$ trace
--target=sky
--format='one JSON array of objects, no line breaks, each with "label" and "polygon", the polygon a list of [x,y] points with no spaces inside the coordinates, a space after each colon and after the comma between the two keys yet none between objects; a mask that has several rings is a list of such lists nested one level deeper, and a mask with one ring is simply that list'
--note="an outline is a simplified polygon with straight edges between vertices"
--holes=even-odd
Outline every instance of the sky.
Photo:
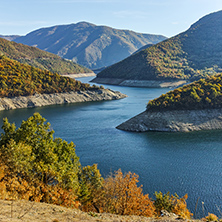
[{"label": "sky", "polygon": [[0,35],[25,35],[34,30],[44,27],[75,23],[82,21],[90,22],[96,25],[104,25],[119,29],[127,29],[142,33],[159,34],[170,37],[180,33],[186,30],[195,22],[205,15],[217,11],[222,10],[222,0],[1,0],[0,9]]}]

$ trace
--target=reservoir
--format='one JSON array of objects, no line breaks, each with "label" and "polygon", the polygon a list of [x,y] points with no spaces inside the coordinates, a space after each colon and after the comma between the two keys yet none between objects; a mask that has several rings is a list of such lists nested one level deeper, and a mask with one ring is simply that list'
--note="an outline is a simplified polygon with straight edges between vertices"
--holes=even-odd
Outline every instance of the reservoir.
[{"label": "reservoir", "polygon": [[[171,89],[151,88],[139,88],[104,85],[107,88],[119,91],[128,95],[128,97],[121,100],[59,105],[29,109],[23,109],[4,111],[0,112],[1,126],[3,117],[8,117],[9,122],[15,122],[18,127],[23,119],[24,121],[35,112],[39,112],[44,117],[51,123],[51,128],[55,131],[54,135],[68,141],[73,141],[76,146],[76,152],[79,157],[82,165],[90,165],[97,163],[101,172],[104,177],[110,173],[121,168],[123,172],[131,171],[139,175],[140,184],[142,184],[144,193],[149,193],[152,198],[155,191],[177,193],[180,197],[188,192],[188,207],[193,213],[198,197],[197,212],[198,217],[202,217],[209,212],[220,215],[219,208],[222,212],[222,130],[184,133],[151,132],[143,133],[132,133],[118,130],[114,127],[145,110],[146,105],[150,99],[156,98]],[[83,82],[89,82],[93,77],[89,77],[79,79]],[[204,206],[204,214],[202,209]]]}]

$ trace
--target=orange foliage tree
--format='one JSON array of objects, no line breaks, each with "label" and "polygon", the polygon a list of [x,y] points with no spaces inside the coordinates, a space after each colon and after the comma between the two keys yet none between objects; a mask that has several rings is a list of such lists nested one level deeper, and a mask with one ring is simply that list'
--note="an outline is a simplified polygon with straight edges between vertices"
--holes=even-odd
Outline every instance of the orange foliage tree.
[{"label": "orange foliage tree", "polygon": [[112,175],[105,179],[101,192],[99,194],[100,198],[98,198],[97,206],[102,212],[106,212],[111,213],[123,215],[133,215],[146,216],[150,217],[154,216],[155,208],[147,193],[145,196],[142,192],[142,186],[137,186],[139,176],[134,173],[129,172],[124,175],[120,169]]}]

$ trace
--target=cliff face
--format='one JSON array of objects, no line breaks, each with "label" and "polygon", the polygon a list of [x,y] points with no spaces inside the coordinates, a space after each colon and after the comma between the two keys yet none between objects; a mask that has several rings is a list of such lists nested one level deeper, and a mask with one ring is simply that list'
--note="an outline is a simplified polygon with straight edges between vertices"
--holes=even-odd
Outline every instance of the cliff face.
[{"label": "cliff face", "polygon": [[207,109],[205,110],[180,110],[172,111],[156,112],[146,111],[117,126],[117,129],[128,131],[138,132],[153,131],[157,131],[180,132],[185,132],[203,130],[209,130],[222,129],[222,109]]},{"label": "cliff face", "polygon": [[0,110],[5,110],[21,108],[31,108],[45,106],[58,104],[73,103],[80,102],[95,101],[114,100],[124,98],[127,96],[117,91],[113,91],[108,89],[97,89],[99,90],[91,91],[67,92],[66,93],[44,94],[37,94],[30,96],[22,96],[11,98],[0,98]]}]

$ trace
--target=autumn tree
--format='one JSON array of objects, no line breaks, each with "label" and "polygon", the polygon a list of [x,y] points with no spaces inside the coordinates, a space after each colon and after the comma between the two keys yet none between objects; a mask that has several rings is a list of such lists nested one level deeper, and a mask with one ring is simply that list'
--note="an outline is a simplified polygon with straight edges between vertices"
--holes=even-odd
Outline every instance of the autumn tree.
[{"label": "autumn tree", "polygon": [[153,203],[147,194],[144,195],[142,192],[142,186],[137,186],[138,181],[138,176],[134,173],[129,172],[124,175],[120,169],[112,175],[105,179],[104,182],[101,193],[100,194],[100,198],[97,203],[97,207],[103,212],[107,212],[116,214],[125,215],[135,215],[153,217],[155,210]]}]

